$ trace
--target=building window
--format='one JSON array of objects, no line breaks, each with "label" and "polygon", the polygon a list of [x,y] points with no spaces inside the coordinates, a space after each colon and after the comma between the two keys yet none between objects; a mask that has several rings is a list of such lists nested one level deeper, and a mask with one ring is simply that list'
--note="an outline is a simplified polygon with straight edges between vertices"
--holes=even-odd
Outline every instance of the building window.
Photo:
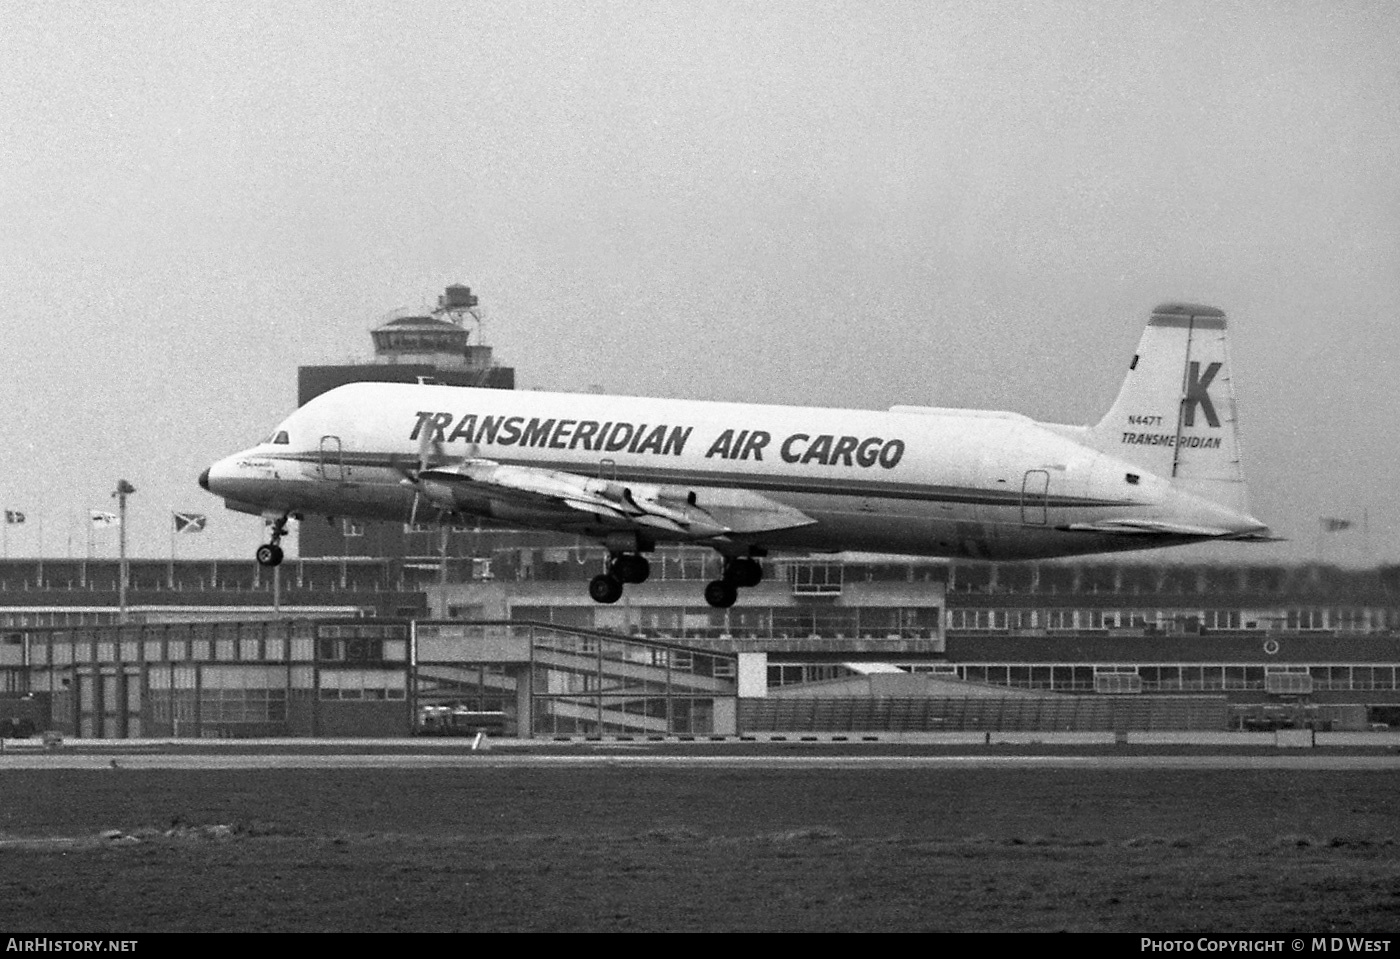
[{"label": "building window", "polygon": [[1289,609],[1286,613],[1286,629],[1291,630],[1311,630],[1323,628],[1323,616],[1321,610],[1313,609]]},{"label": "building window", "polygon": [[794,563],[789,567],[793,592],[798,594],[821,595],[839,595],[842,591],[844,567],[840,564],[826,563]]},{"label": "building window", "polygon": [[359,521],[344,519],[342,523],[343,536],[347,538],[364,536],[364,524]]},{"label": "building window", "polygon": [[1207,629],[1239,629],[1241,621],[1240,611],[1236,610],[1205,610],[1203,624]]},{"label": "building window", "polygon": [[345,662],[383,661],[383,640],[359,638],[323,638],[317,639],[317,658],[323,661]]}]

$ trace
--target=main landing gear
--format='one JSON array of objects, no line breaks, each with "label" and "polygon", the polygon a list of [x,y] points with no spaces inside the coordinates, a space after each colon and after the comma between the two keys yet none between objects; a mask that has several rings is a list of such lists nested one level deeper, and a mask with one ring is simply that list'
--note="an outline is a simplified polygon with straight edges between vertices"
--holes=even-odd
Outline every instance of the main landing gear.
[{"label": "main landing gear", "polygon": [[717,608],[727,608],[733,606],[737,599],[738,589],[756,586],[763,580],[763,570],[759,561],[751,557],[726,557],[721,578],[710,582],[705,588],[704,595],[706,602],[711,606]]},{"label": "main landing gear", "polygon": [[606,572],[593,577],[589,584],[589,594],[594,601],[606,604],[615,603],[621,598],[624,584],[645,582],[650,573],[650,562],[639,553],[614,553],[609,555]]},{"label": "main landing gear", "polygon": [[265,567],[276,567],[282,563],[284,556],[283,551],[279,544],[281,539],[287,532],[286,524],[290,514],[284,514],[272,522],[271,542],[258,548],[255,555],[258,563]]},{"label": "main landing gear", "polygon": [[[651,566],[645,557],[636,553],[614,553],[609,556],[606,571],[594,577],[589,584],[589,595],[596,603],[614,604],[621,598],[625,583],[643,583],[649,576]],[[727,608],[733,606],[737,599],[739,589],[758,585],[763,580],[763,569],[758,559],[751,557],[727,557],[724,561],[722,577],[705,586],[704,596],[707,603],[714,608]]]}]

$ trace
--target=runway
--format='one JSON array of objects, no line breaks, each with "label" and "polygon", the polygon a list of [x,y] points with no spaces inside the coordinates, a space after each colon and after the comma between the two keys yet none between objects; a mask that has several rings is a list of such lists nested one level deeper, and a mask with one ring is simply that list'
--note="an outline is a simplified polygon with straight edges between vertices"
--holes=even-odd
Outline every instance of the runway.
[{"label": "runway", "polygon": [[1400,755],[1284,753],[1277,754],[1123,755],[847,755],[689,755],[684,752],[570,755],[488,752],[448,754],[134,754],[111,755],[62,753],[0,755],[0,773],[10,770],[88,770],[114,772],[152,770],[354,769],[537,769],[658,768],[776,770],[841,769],[849,770],[994,769],[1155,770],[1228,770],[1357,771],[1393,772],[1400,769]]},{"label": "runway", "polygon": [[287,930],[434,930],[755,929],[865,931],[912,929],[1157,929],[1160,916],[1183,916],[1198,929],[1335,928],[1339,918],[1367,928],[1394,909],[1398,849],[1393,788],[1400,757],[1393,748],[1063,745],[947,746],[841,743],[491,743],[475,753],[464,743],[283,742],[94,743],[69,741],[54,750],[0,753],[2,900],[28,925],[71,930],[75,915],[92,928]]}]

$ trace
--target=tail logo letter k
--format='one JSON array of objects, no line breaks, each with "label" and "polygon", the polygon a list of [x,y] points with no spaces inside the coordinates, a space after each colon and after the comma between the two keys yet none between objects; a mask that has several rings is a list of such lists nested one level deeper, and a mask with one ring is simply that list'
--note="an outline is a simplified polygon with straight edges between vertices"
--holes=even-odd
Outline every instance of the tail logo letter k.
[{"label": "tail logo letter k", "polygon": [[1212,362],[1206,369],[1204,376],[1200,375],[1200,363],[1192,360],[1189,364],[1187,390],[1184,398],[1183,423],[1186,427],[1195,426],[1195,408],[1199,405],[1210,427],[1219,428],[1220,422],[1208,392],[1208,388],[1222,366],[1221,362]]}]

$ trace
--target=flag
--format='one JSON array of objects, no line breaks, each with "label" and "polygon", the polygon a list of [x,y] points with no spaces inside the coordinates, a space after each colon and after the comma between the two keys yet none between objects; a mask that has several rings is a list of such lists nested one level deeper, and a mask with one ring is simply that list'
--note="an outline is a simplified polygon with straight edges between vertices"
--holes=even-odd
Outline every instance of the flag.
[{"label": "flag", "polygon": [[207,518],[205,514],[175,512],[173,516],[174,520],[174,532],[179,533],[196,533],[204,531]]},{"label": "flag", "polygon": [[93,528],[103,529],[121,525],[119,515],[113,513],[94,510],[90,510],[91,524]]},{"label": "flag", "polygon": [[5,510],[5,520],[7,524],[23,524],[26,520],[25,513],[13,510]]},{"label": "flag", "polygon": [[1344,519],[1327,517],[1320,520],[1324,532],[1333,532],[1342,531],[1350,528],[1354,525],[1352,521]]}]

